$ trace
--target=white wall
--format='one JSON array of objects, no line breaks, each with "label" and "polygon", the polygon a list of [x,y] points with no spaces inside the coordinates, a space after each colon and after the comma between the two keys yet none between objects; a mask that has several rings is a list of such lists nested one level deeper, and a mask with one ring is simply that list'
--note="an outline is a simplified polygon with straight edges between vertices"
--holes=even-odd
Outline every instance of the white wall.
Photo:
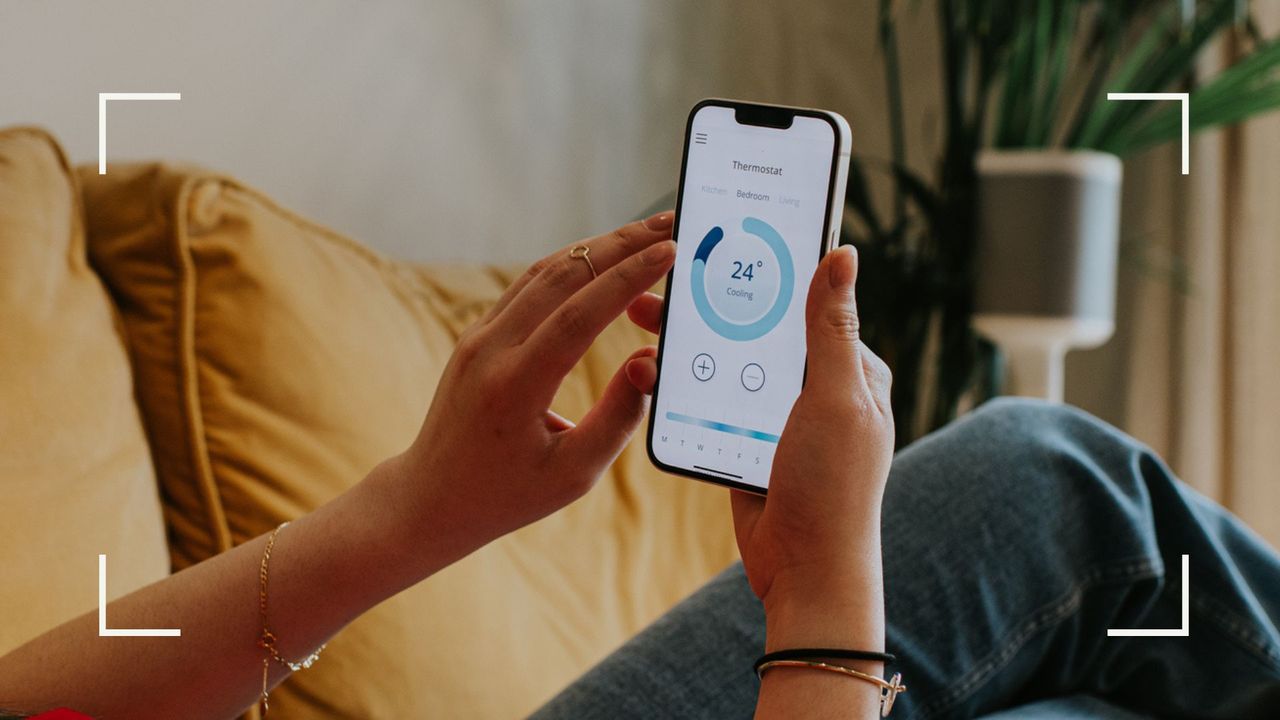
[{"label": "white wall", "polygon": [[[190,160],[241,178],[298,211],[394,255],[424,260],[521,261],[625,221],[675,186],[685,113],[700,96],[725,95],[833,107],[850,117],[860,149],[884,147],[881,88],[874,36],[874,3],[822,0],[802,5],[755,0],[684,2],[680,0],[480,0],[352,2],[317,1],[119,2],[0,0],[0,126],[31,122],[51,128],[77,162],[96,163],[98,91],[179,91],[181,102],[112,103],[109,112],[108,158]],[[930,113],[917,117],[917,140],[932,136]],[[916,54],[914,66],[928,70],[932,62]]]},{"label": "white wall", "polygon": [[[883,147],[882,91],[874,32],[874,3],[824,0],[797,6],[769,1],[474,0],[349,2],[307,0],[186,3],[0,0],[0,126],[31,122],[51,128],[77,162],[97,163],[97,94],[102,91],[182,91],[180,102],[114,102],[109,111],[109,159],[189,160],[237,176],[306,215],[391,254],[419,260],[526,261],[577,238],[621,224],[675,186],[685,114],[699,97],[718,95],[827,106],[848,115],[861,150]],[[919,137],[931,137],[931,113],[918,116]],[[932,25],[932,13],[922,12],[919,24]]]}]

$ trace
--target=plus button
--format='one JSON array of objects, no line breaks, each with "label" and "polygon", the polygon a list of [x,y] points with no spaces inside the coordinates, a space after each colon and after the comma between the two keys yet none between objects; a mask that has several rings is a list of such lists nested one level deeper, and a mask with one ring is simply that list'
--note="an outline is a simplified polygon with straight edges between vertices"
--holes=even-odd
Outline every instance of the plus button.
[{"label": "plus button", "polygon": [[715,363],[713,358],[709,355],[705,353],[700,353],[694,357],[692,365],[692,371],[694,376],[697,380],[705,382],[711,378],[715,372]]}]

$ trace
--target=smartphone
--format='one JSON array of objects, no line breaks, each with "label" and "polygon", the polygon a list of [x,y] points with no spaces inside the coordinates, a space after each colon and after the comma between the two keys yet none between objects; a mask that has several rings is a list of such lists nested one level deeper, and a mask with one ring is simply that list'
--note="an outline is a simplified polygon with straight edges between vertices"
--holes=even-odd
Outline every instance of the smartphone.
[{"label": "smartphone", "polygon": [[808,286],[820,259],[836,242],[844,198],[850,150],[849,125],[840,115],[827,111],[710,98],[695,105],[688,118],[673,233],[677,246],[676,260],[668,278],[647,442],[650,459],[661,470],[760,494],[766,493],[776,446],[805,377],[805,303]]}]

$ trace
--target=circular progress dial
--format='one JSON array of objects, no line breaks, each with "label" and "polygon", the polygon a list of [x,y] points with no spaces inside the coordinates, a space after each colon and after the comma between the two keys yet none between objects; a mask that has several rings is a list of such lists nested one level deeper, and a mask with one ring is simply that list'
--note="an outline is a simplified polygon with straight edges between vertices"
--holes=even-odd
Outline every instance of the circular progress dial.
[{"label": "circular progress dial", "polygon": [[794,265],[787,246],[780,235],[771,225],[757,218],[745,217],[741,226],[742,234],[727,236],[720,226],[713,226],[703,237],[696,250],[691,270],[691,289],[695,307],[705,323],[717,334],[734,341],[750,341],[764,336],[780,322],[788,309],[794,289]]}]

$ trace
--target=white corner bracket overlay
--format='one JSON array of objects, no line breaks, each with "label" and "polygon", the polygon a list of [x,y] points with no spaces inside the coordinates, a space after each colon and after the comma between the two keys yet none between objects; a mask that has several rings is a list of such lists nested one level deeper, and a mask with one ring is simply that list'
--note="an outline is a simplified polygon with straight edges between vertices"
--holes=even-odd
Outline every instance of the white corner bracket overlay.
[{"label": "white corner bracket overlay", "polygon": [[1181,590],[1181,627],[1165,629],[1108,629],[1106,634],[1110,637],[1189,637],[1190,632],[1189,623],[1189,598],[1190,594],[1189,561],[1189,555],[1183,554],[1181,558],[1182,583]]},{"label": "white corner bracket overlay", "polygon": [[1158,100],[1179,100],[1181,104],[1181,175],[1189,175],[1189,93],[1185,92],[1108,92],[1107,100],[1131,101]]},{"label": "white corner bracket overlay", "polygon": [[168,93],[151,93],[145,92],[135,93],[101,92],[98,96],[98,175],[106,175],[106,109],[108,101],[117,100],[181,100],[181,94],[176,92]]},{"label": "white corner bracket overlay", "polygon": [[182,634],[180,629],[113,629],[107,627],[106,614],[106,554],[98,554],[98,561],[98,636],[103,637],[178,637]]}]

